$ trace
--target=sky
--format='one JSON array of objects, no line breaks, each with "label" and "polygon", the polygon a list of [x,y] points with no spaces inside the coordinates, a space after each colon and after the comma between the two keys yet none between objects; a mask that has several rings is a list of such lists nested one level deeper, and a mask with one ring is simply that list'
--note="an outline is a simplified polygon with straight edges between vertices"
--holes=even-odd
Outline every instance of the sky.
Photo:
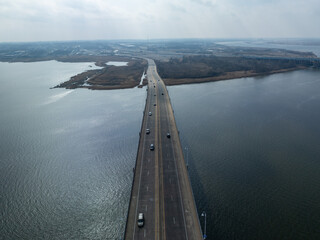
[{"label": "sky", "polygon": [[159,39],[182,38],[320,38],[320,0],[315,0],[0,0],[0,42],[52,41],[120,39]]}]

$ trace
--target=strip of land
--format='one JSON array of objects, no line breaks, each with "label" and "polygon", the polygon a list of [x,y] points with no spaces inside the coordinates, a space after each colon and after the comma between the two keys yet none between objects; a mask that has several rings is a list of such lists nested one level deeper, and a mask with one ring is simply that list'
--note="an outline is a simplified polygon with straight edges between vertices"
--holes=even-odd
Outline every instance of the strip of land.
[{"label": "strip of land", "polygon": [[[258,76],[284,72],[304,69],[312,67],[319,66],[317,59],[288,58],[228,57],[209,56],[203,55],[185,56],[181,58],[172,58],[169,60],[158,60],[156,63],[158,67],[159,74],[163,79],[166,85],[173,85],[199,83],[216,81],[248,77]],[[105,64],[104,58],[91,56],[90,58],[83,57],[75,60],[82,61],[95,61],[97,66],[104,67],[101,69],[87,71],[74,76],[69,80],[56,86],[57,87],[70,89],[79,88],[85,88],[98,90],[130,88],[138,86],[142,75],[146,68],[146,62],[144,59],[132,58],[116,58],[119,60],[128,62],[128,66],[110,66]],[[144,79],[143,85],[147,84],[147,79]],[[71,59],[63,59],[70,61]]]},{"label": "strip of land", "polygon": [[304,69],[306,68],[294,68],[290,69],[283,69],[279,70],[271,71],[267,73],[258,73],[251,71],[237,71],[224,73],[219,76],[214,77],[200,78],[178,78],[180,79],[172,78],[164,78],[163,80],[167,86],[179,85],[184,84],[193,84],[211,82],[226,80],[238,79],[239,78],[251,77],[267,75],[278,73],[288,72],[291,71]]},{"label": "strip of land", "polygon": [[312,67],[319,66],[319,63],[313,59],[275,58],[257,58],[235,57],[198,56],[189,56],[179,59],[171,59],[168,61],[157,61],[158,70],[159,74],[163,79],[166,85],[173,85],[197,83],[209,82],[247,77],[266,75],[304,69]]}]

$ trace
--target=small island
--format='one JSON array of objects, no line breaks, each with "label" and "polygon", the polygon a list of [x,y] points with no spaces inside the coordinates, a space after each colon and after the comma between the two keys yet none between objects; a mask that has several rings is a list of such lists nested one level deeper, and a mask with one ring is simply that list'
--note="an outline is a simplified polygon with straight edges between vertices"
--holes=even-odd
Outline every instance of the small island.
[{"label": "small island", "polygon": [[[143,59],[122,57],[105,57],[91,56],[90,61],[94,61],[96,66],[103,67],[100,69],[88,70],[88,71],[78,74],[72,77],[67,81],[55,86],[55,88],[65,88],[69,89],[82,88],[86,88],[94,90],[104,90],[119,89],[132,88],[138,86],[142,75],[147,68],[147,61]],[[123,62],[128,63],[123,66],[118,66],[106,64],[110,61]],[[146,78],[143,82],[143,86],[147,84]],[[82,62],[84,59],[89,60],[85,57],[83,57]]]}]

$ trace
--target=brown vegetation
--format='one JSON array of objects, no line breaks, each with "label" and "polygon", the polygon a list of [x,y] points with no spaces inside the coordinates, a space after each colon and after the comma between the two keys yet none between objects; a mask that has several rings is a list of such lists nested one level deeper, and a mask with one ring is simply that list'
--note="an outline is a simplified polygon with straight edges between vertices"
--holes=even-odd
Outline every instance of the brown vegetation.
[{"label": "brown vegetation", "polygon": [[159,74],[167,85],[174,85],[188,83],[195,83],[206,82],[230,79],[255,76],[289,71],[306,68],[312,66],[313,64],[312,60],[290,59],[255,58],[233,57],[200,56],[190,56],[179,59],[171,59],[167,62],[161,61],[156,62]]},{"label": "brown vegetation", "polygon": [[[101,90],[104,89],[112,89],[131,88],[137,86],[139,83],[143,72],[147,67],[147,61],[140,59],[126,59],[122,58],[116,60],[121,61],[128,61],[128,66],[118,66],[106,65],[105,57],[94,57],[97,66],[102,66],[104,69],[91,70],[84,72],[72,77],[70,80],[60,84],[57,87],[72,89],[77,88],[85,88]],[[83,58],[79,59],[79,61],[92,61],[93,59],[88,58],[87,59],[85,55]],[[66,59],[67,62],[70,59]],[[114,57],[112,60],[115,61]]]}]

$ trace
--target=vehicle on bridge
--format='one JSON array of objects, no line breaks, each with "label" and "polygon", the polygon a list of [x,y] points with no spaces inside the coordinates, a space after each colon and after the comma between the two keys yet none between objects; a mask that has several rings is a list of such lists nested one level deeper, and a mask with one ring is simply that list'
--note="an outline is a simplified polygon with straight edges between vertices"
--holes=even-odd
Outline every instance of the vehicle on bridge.
[{"label": "vehicle on bridge", "polygon": [[149,112],[149,116],[152,116],[152,112]]},{"label": "vehicle on bridge", "polygon": [[143,213],[139,213],[137,222],[138,226],[139,227],[143,227],[144,225],[144,214]]},{"label": "vehicle on bridge", "polygon": [[150,150],[153,151],[154,149],[154,144],[151,144],[150,146]]},{"label": "vehicle on bridge", "polygon": [[146,129],[146,134],[150,134],[150,129]]}]

